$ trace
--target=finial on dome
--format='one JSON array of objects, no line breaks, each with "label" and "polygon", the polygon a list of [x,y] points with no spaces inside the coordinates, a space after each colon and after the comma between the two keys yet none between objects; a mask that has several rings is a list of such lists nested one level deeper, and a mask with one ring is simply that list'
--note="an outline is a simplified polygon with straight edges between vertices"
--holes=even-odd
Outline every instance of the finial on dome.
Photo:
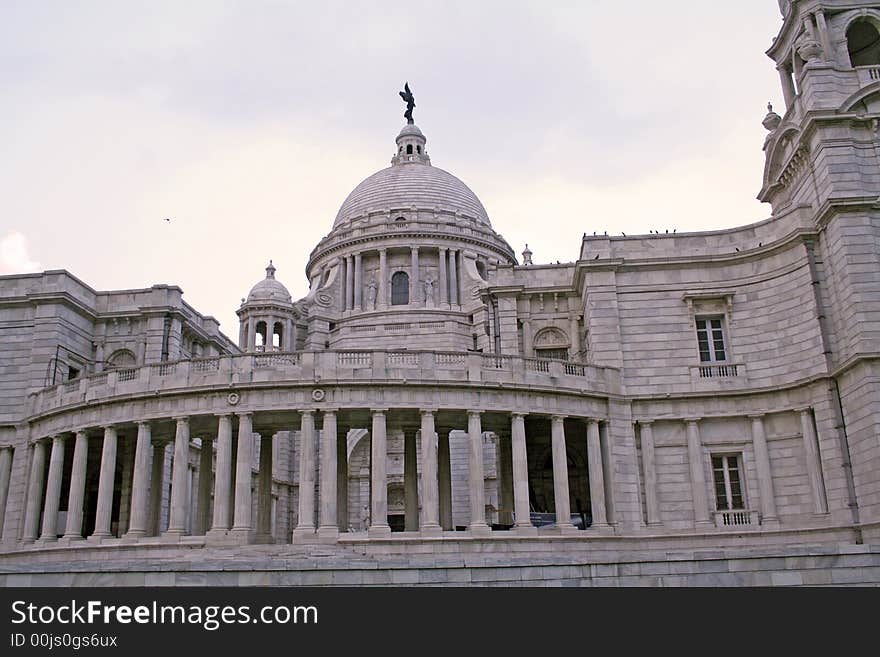
[{"label": "finial on dome", "polygon": [[523,265],[528,266],[533,264],[532,259],[533,252],[529,248],[527,243],[525,249],[522,253],[523,257]]},{"label": "finial on dome", "polygon": [[276,269],[273,264],[271,258],[269,264],[266,269],[266,274],[267,272],[266,278],[269,278],[274,279],[274,275],[276,271]]}]

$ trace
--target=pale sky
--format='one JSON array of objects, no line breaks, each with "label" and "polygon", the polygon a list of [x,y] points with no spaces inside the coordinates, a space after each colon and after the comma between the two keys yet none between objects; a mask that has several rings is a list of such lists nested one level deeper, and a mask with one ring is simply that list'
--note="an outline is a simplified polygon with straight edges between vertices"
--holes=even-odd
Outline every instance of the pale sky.
[{"label": "pale sky", "polygon": [[666,0],[398,2],[263,1],[231,2],[35,2],[0,3],[0,274],[65,268],[98,291],[176,283],[196,310],[216,317],[227,336],[237,337],[236,310],[271,258],[295,299],[307,293],[304,269],[310,251],[328,231],[343,199],[360,180],[389,165],[405,107],[397,93],[407,79],[416,97],[415,120],[426,136],[433,164],[461,178],[481,199],[495,228],[519,254],[528,242],[537,263],[576,260],[582,234],[717,229],[767,219],[771,209],[755,199],[761,183],[766,102],[784,112],[777,72],[765,53],[782,22],[776,0]]}]

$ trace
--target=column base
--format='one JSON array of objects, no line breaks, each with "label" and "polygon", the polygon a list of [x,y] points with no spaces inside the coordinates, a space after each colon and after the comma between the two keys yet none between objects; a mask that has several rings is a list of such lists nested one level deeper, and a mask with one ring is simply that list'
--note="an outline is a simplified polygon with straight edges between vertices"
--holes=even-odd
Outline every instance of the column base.
[{"label": "column base", "polygon": [[368,537],[372,539],[373,538],[390,538],[391,534],[391,529],[389,525],[386,524],[382,525],[371,525],[368,529]]},{"label": "column base", "polygon": [[120,539],[123,543],[134,543],[138,541],[146,536],[146,532],[142,531],[137,531],[133,532],[129,531],[122,535]]},{"label": "column base", "polygon": [[251,528],[243,527],[235,528],[234,526],[230,533],[230,534],[234,541],[240,544],[248,544],[253,542],[254,532]]},{"label": "column base", "polygon": [[58,543],[68,545],[74,543],[80,542],[86,540],[80,535],[76,534],[74,535],[65,535],[58,539]]},{"label": "column base", "polygon": [[587,528],[586,531],[589,533],[604,535],[613,535],[614,531],[613,527],[607,523],[596,523]]},{"label": "column base", "polygon": [[266,533],[257,533],[253,539],[255,544],[260,544],[264,545],[269,544],[274,544],[275,542],[274,536],[270,534]]},{"label": "column base", "polygon": [[425,537],[438,537],[442,536],[442,527],[438,524],[426,524],[420,527],[419,532],[420,536]]},{"label": "column base", "polygon": [[538,536],[538,528],[530,524],[527,525],[515,525],[510,531],[519,536]]},{"label": "column base", "polygon": [[472,536],[477,537],[481,537],[490,536],[492,532],[491,528],[485,523],[473,523],[468,526],[468,533]]},{"label": "column base", "polygon": [[292,533],[292,544],[302,544],[315,543],[319,540],[314,527],[296,527]]},{"label": "column base", "polygon": [[181,530],[169,530],[160,534],[160,538],[163,543],[179,543],[181,539],[185,534],[185,532]]},{"label": "column base", "polygon": [[100,544],[104,541],[108,539],[115,539],[116,537],[109,533],[102,533],[100,534],[92,534],[86,538],[86,542],[94,544]]},{"label": "column base", "polygon": [[769,529],[776,529],[780,528],[781,524],[778,518],[774,517],[772,518],[768,518],[762,519],[761,526],[765,527]]},{"label": "column base", "polygon": [[339,532],[338,528],[335,526],[324,526],[317,529],[317,537],[320,543],[334,543],[338,540]]},{"label": "column base", "polygon": [[41,537],[36,541],[36,544],[41,545],[47,545],[57,543],[59,539],[56,537]]}]

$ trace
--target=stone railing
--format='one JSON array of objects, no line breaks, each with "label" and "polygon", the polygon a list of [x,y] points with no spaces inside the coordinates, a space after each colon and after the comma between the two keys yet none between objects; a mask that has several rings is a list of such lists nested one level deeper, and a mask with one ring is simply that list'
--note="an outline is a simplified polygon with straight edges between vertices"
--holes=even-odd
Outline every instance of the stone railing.
[{"label": "stone railing", "polygon": [[759,525],[759,515],[757,511],[751,510],[722,510],[714,512],[714,518],[716,527],[721,528],[733,528],[747,526],[755,526]]},{"label": "stone railing", "polygon": [[880,66],[862,66],[856,68],[860,84],[864,85],[879,81],[880,81]]},{"label": "stone railing", "polygon": [[702,365],[698,367],[699,378],[715,378],[734,377],[738,375],[738,366],[734,364],[729,365]]},{"label": "stone railing", "polygon": [[112,370],[74,380],[29,394],[29,414],[36,415],[69,406],[122,396],[184,390],[188,388],[221,387],[271,382],[295,384],[300,382],[329,381],[370,381],[380,384],[383,380],[432,383],[467,381],[472,384],[543,386],[579,392],[620,393],[620,377],[617,369],[561,361],[471,352],[440,352],[416,350],[350,350],[344,351],[255,353],[171,362],[154,363],[135,368]]}]

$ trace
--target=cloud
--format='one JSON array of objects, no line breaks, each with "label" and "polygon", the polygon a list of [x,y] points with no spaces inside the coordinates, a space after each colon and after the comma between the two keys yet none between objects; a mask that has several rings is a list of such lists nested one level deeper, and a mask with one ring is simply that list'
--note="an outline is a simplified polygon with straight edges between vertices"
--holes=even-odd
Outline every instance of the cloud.
[{"label": "cloud", "polygon": [[0,242],[0,274],[10,274],[34,272],[43,270],[40,263],[32,260],[28,251],[27,239],[22,233],[14,231],[7,234]]}]

